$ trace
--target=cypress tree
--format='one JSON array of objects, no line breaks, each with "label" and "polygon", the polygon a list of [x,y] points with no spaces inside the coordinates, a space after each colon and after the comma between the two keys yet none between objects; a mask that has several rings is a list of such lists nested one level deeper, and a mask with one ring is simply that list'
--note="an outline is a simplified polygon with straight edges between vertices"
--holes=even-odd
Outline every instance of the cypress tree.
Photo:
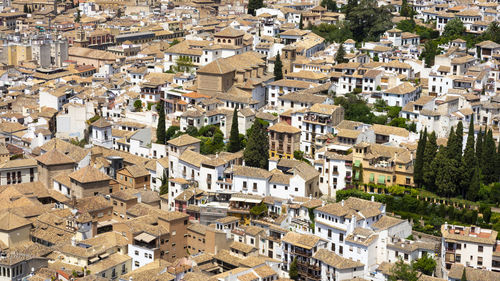
[{"label": "cypress tree", "polygon": [[483,159],[483,167],[481,171],[482,177],[483,175],[483,180],[484,184],[489,184],[495,182],[497,178],[496,177],[495,165],[496,163],[496,148],[491,129],[489,129],[486,135],[484,140]]},{"label": "cypress tree", "polygon": [[434,190],[435,184],[434,186],[435,180],[435,172],[432,167],[432,163],[436,155],[437,151],[437,141],[436,137],[435,132],[432,132],[427,139],[425,148],[424,153],[423,174],[423,178],[424,184],[426,189],[430,190]]},{"label": "cypress tree", "polygon": [[347,58],[346,60],[345,57],[346,53],[344,47],[343,48],[343,43],[341,43],[338,49],[335,57],[335,61],[340,64],[340,63],[344,63],[347,62]]},{"label": "cypress tree", "polygon": [[482,154],[483,146],[483,133],[481,128],[480,127],[476,140],[476,159],[478,162],[479,168],[482,168],[482,160],[483,152]]},{"label": "cypress tree", "polygon": [[480,188],[480,171],[478,165],[475,165],[473,168],[472,175],[469,182],[469,189],[468,189],[466,197],[468,200],[475,201],[478,199],[478,195]]},{"label": "cypress tree", "polygon": [[276,56],[276,58],[274,66],[274,80],[277,81],[283,79],[282,64],[282,62],[280,58],[280,53],[278,52]]},{"label": "cypress tree", "polygon": [[497,181],[500,181],[500,142],[499,142],[497,150],[496,162],[495,167],[496,173],[496,177]]},{"label": "cypress tree", "polygon": [[165,144],[166,142],[166,138],[165,119],[165,113],[163,101],[160,101],[158,107],[157,106],[158,118],[158,122],[156,131],[157,143],[160,144]]},{"label": "cypress tree", "polygon": [[237,152],[241,149],[241,145],[239,136],[238,119],[237,114],[237,110],[235,107],[233,114],[232,122],[231,126],[230,137],[228,147],[228,152]]},{"label": "cypress tree", "polygon": [[301,29],[302,31],[303,27],[303,19],[301,14],[299,24],[299,29]]},{"label": "cypress tree", "polygon": [[464,267],[461,279],[461,281],[467,281],[466,275],[466,271]]},{"label": "cypress tree", "polygon": [[456,145],[457,147],[455,131],[454,127],[451,127],[450,133],[449,133],[446,147],[447,155],[448,158],[453,158],[455,157]]},{"label": "cypress tree", "polygon": [[449,153],[448,148],[440,147],[438,152],[432,163],[432,167],[435,172],[435,189],[437,193],[443,196],[449,197],[454,196],[457,190],[456,179],[457,171],[456,167],[458,166],[455,159],[446,157]]},{"label": "cypress tree", "polygon": [[246,166],[257,167],[267,169],[268,167],[269,145],[267,129],[264,125],[262,120],[256,119],[250,130],[250,134],[248,138],[247,144],[243,155],[245,162]]},{"label": "cypress tree", "polygon": [[414,181],[417,185],[417,187],[421,187],[423,183],[423,161],[425,146],[427,138],[427,129],[422,133],[421,131],[420,137],[417,148],[416,155],[414,170]]},{"label": "cypress tree", "polygon": [[249,0],[248,2],[248,6],[247,10],[248,14],[255,16],[256,10],[261,8],[264,6],[263,1],[264,0]]},{"label": "cypress tree", "polygon": [[457,161],[461,161],[462,156],[463,140],[463,123],[460,121],[457,125],[456,132],[455,130],[456,138],[456,152],[455,150],[456,155],[455,157]]},{"label": "cypress tree", "polygon": [[298,280],[299,279],[298,272],[297,261],[297,257],[295,257],[291,263],[290,266],[289,271],[289,275],[290,279],[294,280]]},{"label": "cypress tree", "polygon": [[468,191],[472,176],[477,165],[477,161],[475,153],[475,146],[473,118],[471,118],[470,122],[469,127],[466,146],[464,152],[462,163],[462,178],[461,187],[462,197],[465,198]]},{"label": "cypress tree", "polygon": [[28,8],[27,4],[24,4],[23,11],[24,13],[28,13]]}]

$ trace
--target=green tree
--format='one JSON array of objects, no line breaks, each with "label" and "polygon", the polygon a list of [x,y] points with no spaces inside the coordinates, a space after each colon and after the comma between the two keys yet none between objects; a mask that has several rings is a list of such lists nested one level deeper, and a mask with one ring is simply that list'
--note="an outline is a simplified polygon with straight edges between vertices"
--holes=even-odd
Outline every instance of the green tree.
[{"label": "green tree", "polygon": [[478,162],[480,169],[482,166],[482,162],[483,152],[482,154],[483,148],[483,133],[481,128],[480,128],[476,138],[476,145],[475,152],[476,158]]},{"label": "green tree", "polygon": [[389,277],[389,281],[417,281],[419,275],[417,271],[412,267],[412,265],[404,263],[400,258],[393,266],[391,269],[390,275]]},{"label": "green tree", "polygon": [[79,23],[81,19],[81,16],[80,11],[81,10],[77,9],[77,13],[74,21],[76,22],[74,23]]},{"label": "green tree", "polygon": [[166,143],[176,135],[177,131],[181,130],[179,126],[171,126],[167,129],[165,137],[165,143]]},{"label": "green tree", "polygon": [[404,128],[406,129],[407,127],[406,123],[407,119],[401,117],[397,117],[397,118],[392,119],[389,124],[389,126]]},{"label": "green tree", "polygon": [[458,18],[453,18],[452,20],[448,21],[449,22],[445,25],[444,30],[442,34],[443,37],[447,37],[451,38],[460,36],[464,34],[466,30],[466,29],[462,21]]},{"label": "green tree", "polygon": [[338,8],[336,2],[332,0],[322,0],[320,5],[325,8],[329,11],[333,12],[337,12],[338,10]]},{"label": "green tree", "polygon": [[229,141],[227,150],[230,152],[238,152],[241,148],[241,144],[239,136],[238,119],[237,114],[237,110],[235,107],[233,114]]},{"label": "green tree", "polygon": [[495,169],[498,172],[496,173],[497,181],[499,181],[500,183],[500,142],[499,142],[497,150],[496,158]]},{"label": "green tree", "polygon": [[375,0],[360,0],[359,4],[350,6],[350,2],[356,2],[354,1],[349,1],[345,10],[346,14],[345,18],[349,25],[351,31],[354,36],[354,40],[358,42],[367,41],[378,41],[382,34],[393,26],[392,19],[391,8],[388,6],[379,6]]},{"label": "green tree", "polygon": [[297,265],[297,257],[295,257],[291,263],[290,266],[289,271],[289,275],[290,279],[295,280],[299,280],[298,270]]},{"label": "green tree", "polygon": [[432,166],[433,161],[436,156],[437,150],[437,141],[436,136],[433,131],[428,137],[424,151],[424,155],[423,160],[424,158],[423,171],[423,180],[425,188],[429,190],[434,190],[434,186],[436,173]]},{"label": "green tree", "polygon": [[484,141],[483,157],[482,158],[483,164],[481,169],[482,179],[485,184],[489,184],[498,181],[496,167],[496,152],[497,154],[495,142],[493,138],[492,131],[493,130],[489,129],[485,136]]},{"label": "green tree", "polygon": [[299,29],[301,29],[302,31],[303,27],[303,18],[301,14],[300,16],[299,25]]},{"label": "green tree", "polygon": [[168,188],[169,190],[168,184],[169,186],[168,178],[165,171],[164,170],[163,176],[161,178],[160,195],[168,194]]},{"label": "green tree", "polygon": [[458,189],[456,183],[455,178],[458,172],[458,164],[456,160],[452,158],[448,158],[447,148],[441,147],[438,152],[432,163],[432,167],[434,171],[436,171],[435,181],[436,193],[442,196],[451,197],[455,195]]},{"label": "green tree", "polygon": [[278,52],[276,56],[275,62],[274,65],[274,81],[282,80],[283,78],[283,73],[282,66],[283,68],[282,62],[280,57],[280,53]]},{"label": "green tree", "polygon": [[337,53],[336,51],[335,61],[340,64],[341,63],[345,63],[349,61],[345,58],[346,53],[342,42],[338,48]]},{"label": "green tree", "polygon": [[195,126],[188,126],[185,131],[188,134],[193,137],[197,137],[199,135],[198,130]]},{"label": "green tree", "polygon": [[136,100],[133,105],[136,112],[138,112],[142,111],[142,101],[140,100]]},{"label": "green tree", "polygon": [[375,62],[379,62],[379,59],[378,54],[375,54],[373,58],[374,63]]},{"label": "green tree", "polygon": [[[462,162],[462,168],[461,170],[463,174],[461,178],[461,184],[460,188],[462,197],[465,198],[467,194],[471,195],[469,189],[470,184],[474,170],[477,165],[477,161],[475,153],[474,125],[473,117],[471,117],[468,130],[468,134],[466,144],[463,155]],[[473,195],[474,199],[479,190],[476,190],[476,194]]]},{"label": "green tree", "polygon": [[398,117],[400,112],[402,108],[398,106],[390,106],[388,109],[388,114],[387,114],[389,118],[393,119]]},{"label": "green tree", "polygon": [[249,0],[248,3],[248,14],[255,16],[256,10],[261,8],[265,6],[264,5],[263,0]]},{"label": "green tree", "polygon": [[268,210],[267,205],[263,202],[261,202],[261,203],[254,206],[250,209],[250,213],[254,216],[259,217],[265,214]]},{"label": "green tree", "polygon": [[463,123],[460,121],[457,125],[455,133],[456,137],[455,136],[456,148],[455,146],[454,151],[455,155],[454,156],[457,161],[461,162],[462,158],[462,156],[463,150],[462,152],[463,144],[463,140],[464,142],[463,136],[464,132],[463,131]]},{"label": "green tree", "polygon": [[374,108],[375,108],[377,112],[382,112],[386,110],[388,106],[385,100],[381,99],[376,99],[376,100],[374,104]]},{"label": "green tree", "polygon": [[28,13],[28,8],[27,4],[24,4],[23,8],[23,12],[26,13]]},{"label": "green tree", "polygon": [[437,46],[437,42],[436,42],[432,40],[428,40],[424,45],[424,49],[420,57],[422,59],[424,59],[426,67],[430,67],[434,65],[435,57],[438,53]]},{"label": "green tree", "polygon": [[[435,270],[436,266],[436,261],[430,256],[426,254],[421,257],[422,258],[417,259],[413,265],[414,269],[415,269],[421,272],[426,275],[432,275]],[[443,206],[445,205],[440,205]]]},{"label": "green tree", "polygon": [[340,43],[350,38],[353,38],[353,35],[351,31],[348,23],[344,21],[337,24],[329,24],[323,23],[317,26],[312,26],[312,31],[316,34],[324,38],[328,42],[335,42]]},{"label": "green tree", "polygon": [[166,142],[166,134],[165,115],[164,105],[163,101],[160,101],[157,107],[158,115],[158,122],[156,132],[157,143],[161,144],[165,144]]},{"label": "green tree", "polygon": [[494,21],[492,22],[491,22],[486,30],[482,35],[482,40],[490,40],[495,42],[498,44],[500,44],[500,27],[498,21]]},{"label": "green tree", "polygon": [[463,272],[461,277],[461,281],[468,281],[466,275],[466,270],[464,266]]},{"label": "green tree", "polygon": [[413,17],[414,13],[413,8],[408,4],[407,0],[403,0],[402,3],[401,9],[400,11],[400,15],[403,17]]},{"label": "green tree", "polygon": [[267,129],[261,121],[257,118],[250,129],[250,133],[243,156],[245,161],[246,165],[253,167],[257,167],[267,169],[268,167],[269,145]]},{"label": "green tree", "polygon": [[414,170],[414,182],[416,183],[417,187],[421,187],[423,184],[423,169],[424,161],[423,163],[424,152],[426,144],[427,138],[427,129],[424,129],[426,130],[422,133],[420,135],[419,141],[417,145],[416,157],[415,161]]}]

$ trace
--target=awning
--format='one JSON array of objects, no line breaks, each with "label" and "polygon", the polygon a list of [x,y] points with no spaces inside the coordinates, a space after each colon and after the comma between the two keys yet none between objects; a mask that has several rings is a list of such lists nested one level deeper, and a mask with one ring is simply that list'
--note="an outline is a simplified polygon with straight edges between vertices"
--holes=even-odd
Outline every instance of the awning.
[{"label": "awning", "polygon": [[382,176],[382,175],[378,177],[378,183],[381,184],[385,184],[385,176]]},{"label": "awning", "polygon": [[370,177],[369,178],[370,182],[374,182],[374,173],[370,173]]},{"label": "awning", "polygon": [[142,241],[144,242],[149,243],[155,239],[156,239],[156,237],[147,233],[144,232],[133,238],[138,241]]},{"label": "awning", "polygon": [[360,160],[355,160],[354,162],[354,166],[357,167],[361,166],[360,165]]}]

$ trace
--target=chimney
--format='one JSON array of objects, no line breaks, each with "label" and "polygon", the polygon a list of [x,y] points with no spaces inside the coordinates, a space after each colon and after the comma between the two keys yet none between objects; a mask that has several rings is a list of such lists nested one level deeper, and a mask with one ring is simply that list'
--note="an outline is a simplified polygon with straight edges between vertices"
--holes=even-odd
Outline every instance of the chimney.
[{"label": "chimney", "polygon": [[344,206],[344,200],[341,201],[341,206]]}]

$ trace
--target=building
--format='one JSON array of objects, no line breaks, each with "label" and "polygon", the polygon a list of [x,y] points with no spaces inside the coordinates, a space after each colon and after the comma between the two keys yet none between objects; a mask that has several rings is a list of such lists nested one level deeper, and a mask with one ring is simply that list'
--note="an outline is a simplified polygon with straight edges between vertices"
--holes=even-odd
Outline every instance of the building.
[{"label": "building", "polygon": [[119,185],[120,190],[129,189],[149,189],[150,185],[150,179],[151,175],[146,168],[136,165],[129,165],[117,171],[117,175],[116,179]]},{"label": "building", "polygon": [[442,251],[441,255],[443,266],[449,271],[454,264],[460,264],[467,267],[498,271],[500,268],[500,253],[498,241],[496,239],[497,235],[497,231],[474,226],[467,227],[455,225],[449,225],[446,223],[441,226],[442,240]]},{"label": "building", "polygon": [[301,130],[297,128],[292,126],[285,122],[280,122],[276,124],[268,127],[269,137],[269,157],[272,158],[276,157],[280,158],[293,159],[294,157],[294,153],[296,150],[300,150],[300,140]]}]

